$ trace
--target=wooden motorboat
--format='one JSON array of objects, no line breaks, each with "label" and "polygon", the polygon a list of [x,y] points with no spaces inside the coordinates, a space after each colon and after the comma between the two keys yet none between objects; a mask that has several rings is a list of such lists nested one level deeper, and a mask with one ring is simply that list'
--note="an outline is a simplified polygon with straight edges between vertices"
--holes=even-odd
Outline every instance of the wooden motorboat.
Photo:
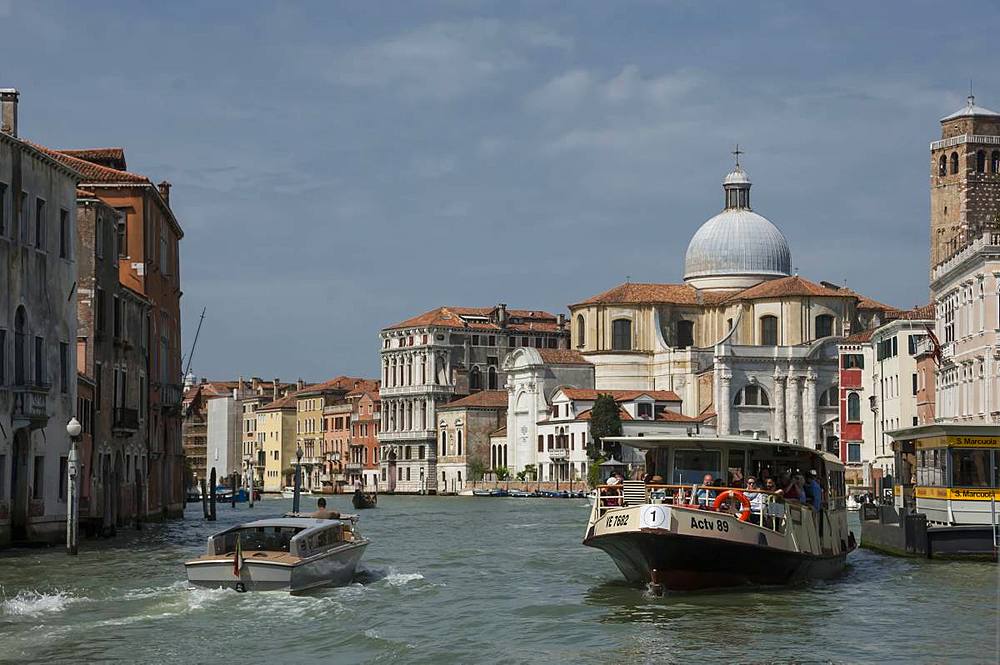
[{"label": "wooden motorboat", "polygon": [[376,492],[367,492],[360,489],[356,489],[352,497],[352,504],[355,509],[363,509],[376,508],[378,497]]},{"label": "wooden motorboat", "polygon": [[[654,485],[635,480],[600,488],[590,515],[583,544],[606,551],[628,581],[650,583],[662,591],[786,584],[833,577],[843,571],[848,553],[857,546],[853,534],[848,529],[843,465],[837,457],[795,444],[738,437],[670,437],[614,438],[624,444],[652,452],[656,470],[675,483]],[[741,468],[747,475],[789,469],[797,473],[816,471],[824,494],[820,509],[764,490],[698,484],[705,474],[726,480],[729,469]]]},{"label": "wooden motorboat", "polygon": [[300,517],[265,519],[238,525],[209,537],[206,554],[185,563],[188,580],[193,585],[214,588],[230,588],[240,591],[259,591],[274,590],[299,592],[323,586],[341,585],[349,583],[369,541],[355,530],[356,516],[343,516],[338,519],[321,519]]}]

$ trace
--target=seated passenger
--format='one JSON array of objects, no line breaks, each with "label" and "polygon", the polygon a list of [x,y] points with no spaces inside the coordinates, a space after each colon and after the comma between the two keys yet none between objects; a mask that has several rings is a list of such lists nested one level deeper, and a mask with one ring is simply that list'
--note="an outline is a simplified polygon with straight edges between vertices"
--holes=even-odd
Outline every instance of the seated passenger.
[{"label": "seated passenger", "polygon": [[706,473],[703,478],[702,487],[696,491],[693,498],[695,503],[702,507],[709,507],[710,503],[715,499],[716,495],[715,491],[708,489],[714,485],[714,478],[712,474]]},{"label": "seated passenger", "polygon": [[753,521],[759,524],[763,514],[767,498],[766,494],[760,491],[755,478],[751,476],[746,479],[746,488],[745,495],[749,501]]},{"label": "seated passenger", "polygon": [[788,485],[782,491],[783,495],[786,500],[794,500],[804,502],[806,497],[803,489],[804,479],[801,474],[795,474]]},{"label": "seated passenger", "polygon": [[811,505],[815,511],[820,512],[822,503],[822,488],[818,481],[818,475],[815,469],[808,472],[808,479],[803,487],[804,501]]},{"label": "seated passenger", "polygon": [[325,498],[322,497],[317,500],[317,510],[307,516],[318,519],[339,519],[341,516],[339,512],[327,509],[327,503]]}]

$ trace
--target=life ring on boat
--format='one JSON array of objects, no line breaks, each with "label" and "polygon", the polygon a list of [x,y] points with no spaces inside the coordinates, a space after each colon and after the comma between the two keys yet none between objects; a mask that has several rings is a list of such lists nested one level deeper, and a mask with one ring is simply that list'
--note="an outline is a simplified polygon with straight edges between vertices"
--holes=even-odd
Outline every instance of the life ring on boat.
[{"label": "life ring on boat", "polygon": [[713,509],[718,511],[725,500],[731,496],[737,499],[740,503],[742,507],[738,517],[739,521],[747,522],[751,514],[751,505],[749,500],[744,493],[738,490],[725,490],[718,495],[714,501],[713,505]]}]

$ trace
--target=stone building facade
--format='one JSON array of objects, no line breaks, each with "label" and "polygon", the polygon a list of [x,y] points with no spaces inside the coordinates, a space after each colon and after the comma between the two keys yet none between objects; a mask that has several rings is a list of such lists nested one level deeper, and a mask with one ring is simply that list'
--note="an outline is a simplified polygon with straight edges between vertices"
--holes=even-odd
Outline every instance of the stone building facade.
[{"label": "stone building facade", "polygon": [[237,394],[242,416],[242,460],[252,465],[254,476],[254,486],[259,488],[263,485],[265,457],[262,445],[257,436],[258,421],[256,412],[258,408],[285,396],[295,389],[295,384],[283,383],[276,378],[269,382],[253,376],[248,382],[241,376],[238,380]]},{"label": "stone building facade", "polygon": [[458,493],[464,489],[470,480],[475,480],[476,470],[485,471],[492,468],[490,457],[490,435],[505,423],[508,400],[507,390],[484,390],[439,407],[437,411],[437,428],[438,434],[437,467],[439,475],[438,493]]},{"label": "stone building facade", "polygon": [[452,400],[483,390],[499,390],[505,385],[506,376],[500,363],[505,355],[516,348],[555,349],[567,347],[569,334],[563,317],[536,310],[509,310],[504,303],[493,307],[440,307],[384,329],[380,333],[382,384],[380,391],[382,418],[379,439],[381,449],[379,490],[386,492],[436,492],[441,476],[437,466],[437,409]]},{"label": "stone building facade", "polygon": [[975,98],[970,96],[965,107],[941,119],[941,138],[930,145],[931,161],[930,207],[930,264],[932,270],[988,230],[1000,231],[1000,114],[975,104]]},{"label": "stone building facade", "polygon": [[69,441],[65,425],[77,412],[76,342],[77,316],[74,292],[77,276],[75,230],[76,185],[81,174],[17,135],[18,92],[11,89],[0,89],[0,547],[15,542],[56,542],[65,538]]},{"label": "stone building facade", "polygon": [[292,485],[294,477],[294,466],[296,462],[296,394],[291,394],[256,408],[258,445],[264,454],[264,463],[262,467],[262,491],[272,493],[280,493],[284,487]]},{"label": "stone building facade", "polygon": [[791,253],[781,231],[750,208],[750,179],[739,165],[724,178],[725,209],[698,228],[687,248],[684,284],[624,284],[571,306],[572,346],[594,364],[597,389],[671,390],[681,396],[684,415],[696,419],[713,413],[720,434],[751,434],[796,442],[815,448],[839,449],[835,429],[838,407],[828,399],[835,394],[838,376],[837,342],[845,336],[880,323],[893,309],[830,282],[815,283],[791,273]]}]

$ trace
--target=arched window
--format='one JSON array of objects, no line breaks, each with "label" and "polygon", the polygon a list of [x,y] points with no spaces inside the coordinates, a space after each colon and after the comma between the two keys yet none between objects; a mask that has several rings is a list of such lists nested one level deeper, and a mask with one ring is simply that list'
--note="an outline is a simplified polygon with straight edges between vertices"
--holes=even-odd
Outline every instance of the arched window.
[{"label": "arched window", "polygon": [[694,346],[694,322],[686,320],[681,320],[677,322],[677,348],[686,348]]},{"label": "arched window", "polygon": [[456,433],[457,455],[462,456],[462,431],[458,430]]},{"label": "arched window", "polygon": [[503,466],[507,468],[508,460],[507,454],[508,448],[507,443],[502,446],[502,450]]},{"label": "arched window", "polygon": [[959,158],[957,152],[952,152],[950,156],[950,170],[951,174],[957,174],[959,169]]},{"label": "arched window", "polygon": [[824,314],[816,317],[815,324],[815,337],[818,339],[832,336],[834,319],[831,315]]},{"label": "arched window", "polygon": [[763,388],[756,384],[752,384],[743,388],[737,393],[734,401],[734,405],[739,406],[769,406],[769,400],[767,395]]},{"label": "arched window", "polygon": [[943,176],[947,175],[947,158],[945,155],[941,155],[939,162],[938,175]]},{"label": "arched window", "polygon": [[441,456],[445,456],[447,453],[447,432],[442,429],[440,437]]},{"label": "arched window", "polygon": [[469,386],[470,390],[482,390],[482,379],[480,370],[478,366],[473,366],[473,367],[469,375]]},{"label": "arched window", "polygon": [[612,347],[613,350],[632,350],[632,323],[630,319],[615,319],[612,323],[613,332]]},{"label": "arched window", "polygon": [[774,346],[778,345],[778,321],[777,317],[771,315],[767,315],[760,318],[760,344],[766,346]]},{"label": "arched window", "polygon": [[986,173],[986,154],[984,150],[978,150],[976,154],[976,172],[981,174]]},{"label": "arched window", "polygon": [[24,386],[26,382],[26,354],[25,341],[26,333],[25,329],[26,325],[26,315],[24,307],[20,306],[17,310],[15,316],[14,354],[15,372],[14,370],[15,385]]},{"label": "arched window", "polygon": [[820,395],[819,402],[819,407],[828,407],[837,406],[839,401],[839,387],[835,385],[826,390]]},{"label": "arched window", "polygon": [[847,420],[850,422],[861,422],[860,409],[860,394],[853,392],[848,395],[847,406]]},{"label": "arched window", "polygon": [[991,154],[991,171],[994,175],[1000,173],[1000,151],[995,150]]},{"label": "arched window", "polygon": [[487,375],[487,385],[489,390],[498,390],[498,377],[496,368],[492,366],[488,368]]},{"label": "arched window", "polygon": [[585,320],[582,314],[581,314],[576,317],[577,331],[577,347],[581,347],[585,346]]}]

